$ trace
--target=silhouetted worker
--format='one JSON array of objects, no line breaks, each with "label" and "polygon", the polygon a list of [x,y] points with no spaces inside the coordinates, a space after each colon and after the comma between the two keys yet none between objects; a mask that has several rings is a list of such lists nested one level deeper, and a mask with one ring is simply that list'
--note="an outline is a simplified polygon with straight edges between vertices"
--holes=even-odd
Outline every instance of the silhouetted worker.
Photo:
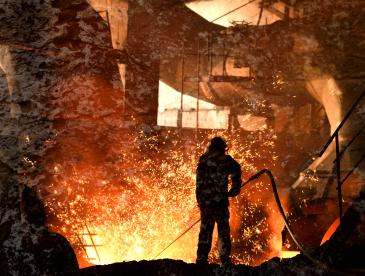
[{"label": "silhouetted worker", "polygon": [[[232,197],[238,195],[240,191],[240,186],[242,182],[241,177],[241,170],[240,166],[231,156],[226,154],[227,145],[221,137],[214,137],[210,142],[206,152],[200,158],[197,169],[196,176],[196,196],[201,214],[201,223],[197,253],[197,264],[206,264],[211,247],[214,225],[216,222],[218,226],[219,248],[219,253],[222,266],[225,267],[230,265],[230,255],[231,247],[229,217],[229,202],[228,197]],[[230,175],[232,182],[231,188],[228,192],[228,179]]]}]

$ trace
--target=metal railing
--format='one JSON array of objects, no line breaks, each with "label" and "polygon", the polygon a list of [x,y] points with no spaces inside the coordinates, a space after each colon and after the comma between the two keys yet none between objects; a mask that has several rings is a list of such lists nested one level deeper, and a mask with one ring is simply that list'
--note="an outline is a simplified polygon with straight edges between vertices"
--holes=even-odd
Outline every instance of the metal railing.
[{"label": "metal railing", "polygon": [[[322,149],[317,157],[321,157],[333,141],[335,139],[336,149],[336,158],[334,161],[336,164],[336,170],[338,185],[339,210],[340,214],[340,220],[342,220],[342,214],[343,210],[342,205],[342,185],[365,158],[365,153],[347,174],[342,180],[341,175],[341,158],[343,154],[348,148],[360,135],[365,128],[365,123],[359,130],[346,146],[340,151],[339,132],[365,95],[365,90],[356,100],[351,107],[341,122]],[[275,181],[273,176],[271,172],[267,169],[263,169],[251,177],[245,182],[241,185],[241,189],[247,184],[260,176],[265,173],[269,176],[272,184],[273,191],[277,205],[285,223],[285,225],[297,246],[303,253],[304,250],[296,239],[294,234],[291,229],[287,220],[284,212],[278,195]],[[180,235],[155,256],[154,255],[154,259],[159,256],[173,244],[179,239],[193,228],[196,224],[200,222],[200,218],[188,228]]]},{"label": "metal railing", "polygon": [[[341,122],[322,149],[317,157],[321,157],[333,141],[335,139],[336,151],[336,158],[334,162],[336,166],[336,170],[338,185],[339,210],[340,214],[340,221],[342,221],[342,191],[341,189],[343,184],[365,158],[365,153],[342,180],[341,175],[341,158],[343,154],[349,147],[360,135],[365,128],[365,126],[361,127],[352,139],[340,151],[339,132],[356,108],[365,95],[365,90],[353,104]],[[315,264],[316,264],[325,268],[329,271],[333,271],[339,274],[339,271],[335,271],[313,258],[300,244],[290,226],[282,206],[278,193],[274,177],[268,169],[263,169],[248,179],[248,180],[241,184],[241,188],[266,173],[270,179],[276,203],[279,210],[280,214],[284,221],[286,227],[295,244],[304,255]],[[188,232],[202,220],[199,218],[175,239],[162,249],[158,254],[153,257],[154,260],[163,253],[178,240]],[[353,275],[347,273],[341,275]]]},{"label": "metal railing", "polygon": [[336,157],[334,161],[337,179],[337,190],[339,206],[339,212],[340,222],[342,222],[343,211],[342,198],[342,186],[348,178],[361,163],[365,158],[365,153],[342,180],[341,175],[341,160],[344,153],[354,141],[358,138],[365,128],[365,124],[361,127],[360,127],[358,131],[351,139],[347,144],[343,146],[342,150],[341,150],[339,138],[339,133],[345,124],[359,104],[365,95],[365,90],[355,101],[346,114],[341,122],[331,136],[318,155],[318,157],[321,157],[327,149],[333,142],[335,140]]}]

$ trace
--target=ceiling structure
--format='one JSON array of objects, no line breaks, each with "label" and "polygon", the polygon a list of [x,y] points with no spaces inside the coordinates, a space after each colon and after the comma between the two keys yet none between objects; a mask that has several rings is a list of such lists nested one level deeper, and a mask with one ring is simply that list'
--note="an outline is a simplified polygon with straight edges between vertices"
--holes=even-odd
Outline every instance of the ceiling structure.
[{"label": "ceiling structure", "polygon": [[243,23],[253,25],[264,25],[271,24],[282,19],[286,16],[291,17],[297,16],[299,12],[288,1],[272,1],[250,0],[241,1],[243,0],[212,0],[210,1],[196,1],[186,4],[191,9],[209,21],[219,25],[227,27],[231,26],[235,23]]}]

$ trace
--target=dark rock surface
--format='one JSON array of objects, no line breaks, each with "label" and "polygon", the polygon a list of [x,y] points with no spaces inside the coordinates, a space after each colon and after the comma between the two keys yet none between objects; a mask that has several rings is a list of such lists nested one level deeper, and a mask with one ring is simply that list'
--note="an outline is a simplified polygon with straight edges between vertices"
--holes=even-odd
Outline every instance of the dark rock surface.
[{"label": "dark rock surface", "polygon": [[129,275],[179,275],[183,276],[194,275],[365,275],[365,254],[364,250],[365,246],[365,190],[363,190],[359,197],[348,210],[344,215],[342,224],[328,241],[320,247],[306,252],[306,256],[302,254],[290,259],[284,259],[274,258],[264,263],[257,267],[251,267],[243,265],[234,265],[229,271],[225,271],[216,264],[211,264],[207,267],[200,267],[194,264],[188,264],[182,261],[166,259],[161,260],[119,263],[108,265],[91,267],[81,270],[80,274],[84,276]]},{"label": "dark rock surface", "polygon": [[[121,83],[118,68],[115,60],[109,60],[109,53],[112,49],[109,29],[103,20],[86,1],[15,1],[2,1],[0,5],[0,125],[0,275],[58,275],[63,271],[74,271],[78,269],[76,259],[69,243],[64,237],[48,231],[43,223],[36,222],[36,217],[25,218],[28,211],[35,211],[33,202],[24,203],[24,187],[40,187],[46,180],[45,155],[50,156],[51,149],[60,147],[60,141],[54,140],[68,128],[66,121],[81,117],[94,118],[107,117],[120,107]],[[101,103],[94,96],[106,93],[116,109],[100,108]],[[67,252],[73,255],[68,261]],[[76,269],[70,269],[71,261]],[[86,120],[80,120],[87,125]]]},{"label": "dark rock surface", "polygon": [[[64,275],[77,273],[79,267],[77,261],[75,254],[69,242],[60,234],[50,232],[45,225],[45,214],[43,205],[33,189],[26,187],[23,191],[20,204],[23,215],[23,221],[19,222],[10,220],[0,225],[0,242],[3,246],[0,249],[0,275]],[[22,249],[18,251],[13,249],[11,242],[17,241],[18,246]],[[19,227],[22,232],[12,233],[14,227]]]},{"label": "dark rock surface", "polygon": [[[207,267],[200,267],[194,264],[188,264],[180,260],[163,259],[163,260],[132,262],[126,262],[109,265],[92,267],[81,270],[81,275],[89,276],[110,275],[177,275],[181,276],[190,275],[217,275],[221,274],[222,270],[217,264],[212,264]],[[249,275],[253,275],[253,271],[257,269],[244,266],[236,266],[234,269],[235,273]]]}]

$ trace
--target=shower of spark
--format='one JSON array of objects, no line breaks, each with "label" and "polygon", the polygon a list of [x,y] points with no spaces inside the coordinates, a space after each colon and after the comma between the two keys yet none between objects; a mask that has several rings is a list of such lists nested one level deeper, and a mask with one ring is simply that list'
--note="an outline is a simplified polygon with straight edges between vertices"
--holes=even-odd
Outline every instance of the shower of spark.
[{"label": "shower of spark", "polygon": [[[113,130],[108,132],[108,136],[98,137],[99,141],[89,141],[90,136],[74,140],[70,138],[84,135],[79,133],[60,140],[65,147],[51,154],[48,163],[49,178],[47,187],[41,191],[47,208],[49,225],[51,229],[64,235],[71,243],[82,267],[89,265],[85,260],[92,264],[105,264],[123,261],[151,259],[195,221],[200,217],[195,198],[195,170],[198,156],[202,154],[206,147],[210,138],[219,135],[226,139],[230,148],[229,152],[242,166],[244,179],[261,168],[273,166],[276,156],[274,151],[275,137],[272,131],[266,130],[246,137],[240,134],[231,134],[226,131],[207,131],[197,140],[188,135],[183,136],[179,130],[160,130],[159,134],[142,131],[135,136]],[[233,242],[233,259],[235,263],[257,264],[281,252],[278,246],[281,226],[277,226],[277,214],[274,210],[269,184],[259,180],[255,184],[242,191],[240,196],[231,200],[231,231]],[[199,225],[197,225],[162,254],[160,258],[180,259],[189,262],[195,261]],[[217,250],[213,250],[210,260],[217,260]],[[86,227],[90,235],[84,233]]]}]

